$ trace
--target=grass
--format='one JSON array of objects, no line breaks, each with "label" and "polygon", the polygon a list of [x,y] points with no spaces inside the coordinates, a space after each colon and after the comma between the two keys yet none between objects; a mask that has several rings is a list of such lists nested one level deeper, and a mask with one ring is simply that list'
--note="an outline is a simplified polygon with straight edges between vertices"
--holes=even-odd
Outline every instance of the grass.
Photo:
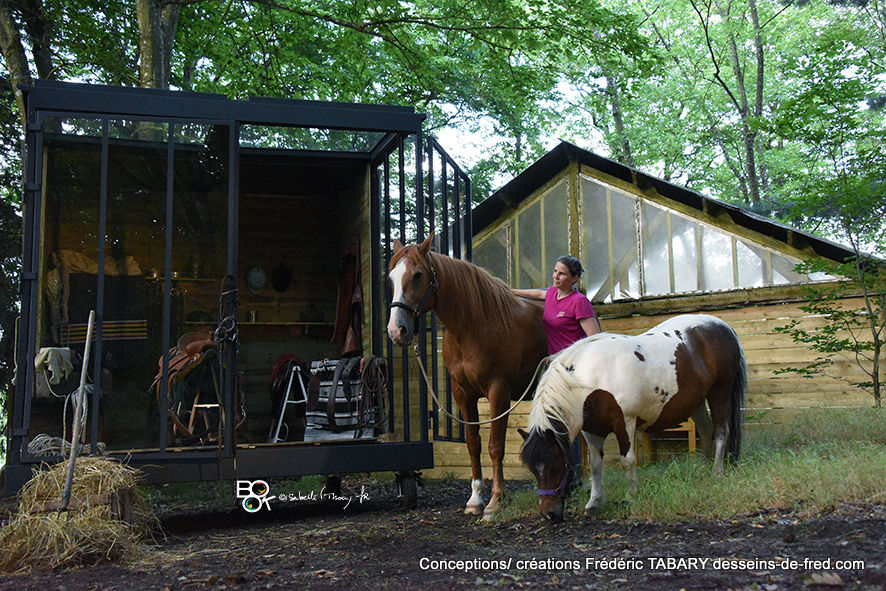
[{"label": "grass", "polygon": [[[829,510],[844,502],[886,502],[886,409],[848,409],[844,410],[809,410],[788,424],[763,428],[746,433],[741,460],[728,468],[723,476],[713,473],[711,462],[700,455],[679,457],[669,461],[643,466],[638,469],[639,484],[632,501],[626,502],[627,484],[621,468],[608,466],[604,471],[604,488],[608,502],[595,513],[601,519],[644,519],[670,521],[693,518],[723,519],[770,510],[790,510],[805,514],[813,514]],[[538,499],[533,487],[511,494],[497,519],[508,520],[536,514]],[[567,512],[573,517],[581,515],[590,490],[586,485],[567,499]]]}]

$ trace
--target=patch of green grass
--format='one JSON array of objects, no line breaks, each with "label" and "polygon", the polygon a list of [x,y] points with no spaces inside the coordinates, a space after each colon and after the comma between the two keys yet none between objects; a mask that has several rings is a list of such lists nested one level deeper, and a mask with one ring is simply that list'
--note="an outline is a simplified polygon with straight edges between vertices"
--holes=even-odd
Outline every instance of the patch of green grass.
[{"label": "patch of green grass", "polygon": [[[886,409],[850,409],[845,411],[812,411],[801,414],[790,424],[763,429],[747,434],[741,460],[728,468],[723,475],[713,472],[711,462],[700,455],[678,457],[669,461],[638,468],[638,486],[631,500],[626,502],[628,487],[623,469],[608,465],[604,471],[604,485],[607,501],[594,515],[599,519],[648,519],[666,521],[696,518],[721,519],[773,509],[815,513],[828,510],[843,502],[883,501],[886,476]],[[498,518],[506,521],[535,514],[538,504],[534,481],[531,486],[510,495]],[[574,518],[582,514],[590,493],[586,483],[582,489],[574,492],[567,501],[567,513]]]}]

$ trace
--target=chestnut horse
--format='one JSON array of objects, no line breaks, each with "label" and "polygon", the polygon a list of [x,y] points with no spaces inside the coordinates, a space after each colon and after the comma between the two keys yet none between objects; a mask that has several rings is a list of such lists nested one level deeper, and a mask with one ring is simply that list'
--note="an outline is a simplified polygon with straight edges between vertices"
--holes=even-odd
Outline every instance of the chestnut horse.
[{"label": "chestnut horse", "polygon": [[[746,363],[738,338],[730,326],[714,316],[699,314],[676,316],[637,336],[600,333],[580,340],[556,355],[539,382],[528,421],[529,433],[521,432],[524,439],[521,457],[538,481],[539,511],[550,520],[562,521],[564,512],[564,501],[572,473],[569,446],[580,430],[591,449],[591,496],[585,508],[588,512],[602,503],[603,442],[608,433],[615,433],[631,487],[636,486],[634,435],[636,429],[653,432],[676,426],[692,414],[701,427],[713,420],[714,469],[722,473],[726,453],[737,461],[741,444],[741,412],[746,386]],[[705,409],[705,399],[710,410],[710,417]]]},{"label": "chestnut horse", "polygon": [[477,266],[430,251],[431,237],[421,244],[403,246],[396,240],[389,273],[393,294],[387,331],[392,341],[399,345],[409,345],[414,337],[414,319],[432,309],[445,327],[442,349],[443,358],[451,379],[453,396],[466,423],[466,440],[471,462],[472,492],[464,511],[469,514],[484,514],[484,519],[492,516],[504,491],[503,460],[508,417],[504,416],[491,423],[488,448],[492,462],[493,484],[491,497],[484,511],[482,495],[484,485],[481,466],[478,401],[482,396],[488,398],[492,418],[508,411],[512,399],[518,398],[529,386],[538,364],[548,353],[541,320],[543,305],[516,297],[505,284]]}]

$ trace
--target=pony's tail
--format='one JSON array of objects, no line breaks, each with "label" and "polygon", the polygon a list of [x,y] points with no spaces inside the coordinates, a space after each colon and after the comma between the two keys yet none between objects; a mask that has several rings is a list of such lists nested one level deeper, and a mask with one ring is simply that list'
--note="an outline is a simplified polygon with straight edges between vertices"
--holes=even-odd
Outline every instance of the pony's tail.
[{"label": "pony's tail", "polygon": [[744,405],[747,382],[747,369],[746,360],[743,351],[739,345],[740,363],[735,377],[733,383],[729,401],[728,417],[729,433],[728,446],[727,448],[729,457],[733,462],[738,461],[740,455],[742,439],[742,430],[743,414],[742,409]]}]

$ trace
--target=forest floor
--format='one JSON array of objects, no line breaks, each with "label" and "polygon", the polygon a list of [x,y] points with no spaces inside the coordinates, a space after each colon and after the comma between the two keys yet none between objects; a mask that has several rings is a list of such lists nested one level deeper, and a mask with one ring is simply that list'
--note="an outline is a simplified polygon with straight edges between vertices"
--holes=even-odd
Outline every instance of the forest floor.
[{"label": "forest floor", "polygon": [[[179,510],[169,506],[161,516],[163,529],[141,554],[127,562],[74,569],[0,577],[0,589],[21,591],[84,590],[141,590],[378,589],[622,589],[641,590],[680,589],[793,590],[886,589],[886,505],[881,503],[845,504],[823,513],[769,511],[721,520],[680,521],[668,523],[572,516],[560,525],[546,522],[539,515],[488,524],[461,512],[470,487],[464,480],[427,480],[419,489],[417,509],[398,509],[395,487],[368,480],[346,483],[341,497],[331,500],[292,499],[272,502],[254,514],[234,504],[226,511]],[[529,487],[529,483],[513,482],[508,489]]]}]

